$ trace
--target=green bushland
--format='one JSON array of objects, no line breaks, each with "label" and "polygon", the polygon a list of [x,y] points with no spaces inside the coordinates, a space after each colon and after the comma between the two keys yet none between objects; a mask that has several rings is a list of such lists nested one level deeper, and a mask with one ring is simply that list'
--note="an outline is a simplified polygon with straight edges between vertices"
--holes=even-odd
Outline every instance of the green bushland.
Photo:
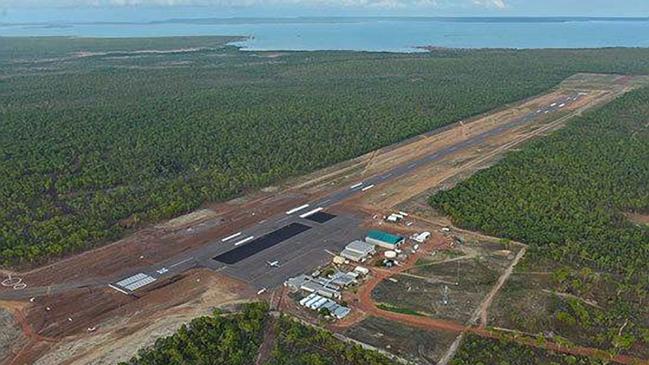
[{"label": "green bushland", "polygon": [[624,217],[624,212],[649,213],[649,87],[627,94],[601,109],[589,113],[573,121],[565,128],[549,136],[527,144],[522,151],[508,154],[502,162],[477,174],[448,191],[441,192],[431,197],[431,204],[449,215],[455,224],[470,229],[522,241],[531,245],[533,254],[571,265],[585,266],[639,279],[644,286],[649,285],[649,229],[632,223]]},{"label": "green bushland", "polygon": [[[224,45],[233,38],[206,37],[168,39],[1,38],[0,51],[0,266],[31,265],[55,257],[84,250],[118,238],[131,229],[194,210],[205,202],[220,201],[302,174],[544,91],[577,72],[649,73],[649,49],[561,50],[445,50],[422,54],[394,54],[355,52],[292,52],[277,58]],[[175,49],[202,48],[173,53],[131,53],[138,50]],[[86,57],[70,57],[80,51],[113,52]]]},{"label": "green bushland", "polygon": [[245,365],[253,363],[263,338],[263,332],[265,324],[268,320],[268,305],[264,303],[245,304],[240,313],[225,315],[217,313],[213,316],[196,318],[187,325],[183,325],[176,333],[171,336],[158,339],[151,348],[143,349],[129,361],[121,365],[178,365],[193,364],[198,365],[209,364]]},{"label": "green bushland", "polygon": [[647,214],[649,208],[649,87],[630,93],[601,108],[573,121],[565,128],[549,136],[527,144],[521,151],[511,153],[500,163],[475,175],[452,189],[431,197],[431,204],[450,216],[455,224],[465,228],[521,241],[531,245],[526,261],[530,271],[539,271],[533,263],[550,262],[552,281],[545,288],[568,297],[553,296],[541,311],[517,307],[515,298],[508,297],[508,290],[539,291],[535,286],[508,283],[503,299],[509,321],[515,323],[515,328],[526,332],[541,333],[552,332],[578,344],[605,349],[610,352],[645,357],[649,343],[649,313],[647,305],[649,282],[649,228],[628,221],[625,212]]},{"label": "green bushland", "polygon": [[183,325],[175,334],[157,340],[152,347],[140,350],[138,354],[121,365],[162,365],[189,364],[200,365],[204,364],[235,365],[253,364],[256,360],[266,332],[275,334],[273,350],[265,364],[272,365],[310,364],[315,365],[367,365],[394,364],[391,360],[376,352],[366,350],[357,345],[346,343],[337,339],[329,332],[306,326],[286,316],[281,316],[273,320],[269,316],[267,303],[253,303],[244,305],[240,312],[227,314],[216,313],[212,316],[200,317],[193,320],[187,325]]},{"label": "green bushland", "polygon": [[520,344],[510,340],[502,339],[501,340],[484,338],[473,334],[468,334],[453,359],[449,363],[453,365],[545,365],[602,365],[608,363],[600,360],[584,357],[558,353]]}]

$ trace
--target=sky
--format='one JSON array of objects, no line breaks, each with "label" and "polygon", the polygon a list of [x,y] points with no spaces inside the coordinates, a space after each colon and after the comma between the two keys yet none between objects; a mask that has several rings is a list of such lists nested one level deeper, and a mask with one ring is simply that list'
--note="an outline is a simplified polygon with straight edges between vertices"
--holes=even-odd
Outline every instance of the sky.
[{"label": "sky", "polygon": [[123,18],[127,13],[129,18],[142,18],[142,20],[155,20],[167,18],[195,17],[299,16],[494,16],[649,16],[649,0],[0,0],[0,22],[10,22],[28,19],[34,21],[54,19],[66,14],[70,17],[90,17],[86,20],[104,20],[109,21]]}]

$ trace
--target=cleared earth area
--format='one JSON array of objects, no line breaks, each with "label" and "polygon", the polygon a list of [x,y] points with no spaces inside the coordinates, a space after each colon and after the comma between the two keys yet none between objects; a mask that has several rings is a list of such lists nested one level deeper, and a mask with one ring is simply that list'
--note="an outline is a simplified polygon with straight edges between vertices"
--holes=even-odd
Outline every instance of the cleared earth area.
[{"label": "cleared earth area", "polygon": [[499,277],[511,263],[520,248],[513,245],[506,246],[502,244],[476,241],[457,245],[455,249],[444,251],[433,251],[434,255],[420,258],[410,270],[391,276],[396,282],[388,280],[382,282],[373,292],[373,299],[378,303],[384,303],[389,310],[411,310],[420,315],[466,323],[470,321],[474,312],[478,309],[482,300],[497,281]]}]

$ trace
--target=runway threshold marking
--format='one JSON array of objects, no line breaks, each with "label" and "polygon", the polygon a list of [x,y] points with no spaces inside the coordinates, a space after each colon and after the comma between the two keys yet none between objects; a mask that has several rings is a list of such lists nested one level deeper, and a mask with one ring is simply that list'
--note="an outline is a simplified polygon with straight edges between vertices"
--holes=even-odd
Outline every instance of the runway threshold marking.
[{"label": "runway threshold marking", "polygon": [[237,237],[241,235],[242,233],[243,232],[239,232],[234,234],[233,234],[222,239],[222,240],[220,241],[225,242],[229,240]]},{"label": "runway threshold marking", "polygon": [[354,189],[359,187],[364,184],[362,183],[364,182],[359,182],[361,183],[358,183],[354,185],[351,186],[350,189]]},{"label": "runway threshold marking", "polygon": [[317,207],[319,208],[314,209],[299,216],[301,218],[305,218],[323,210],[323,208],[321,207]]},{"label": "runway threshold marking", "polygon": [[360,190],[362,191],[366,191],[374,187],[374,184],[367,186]]},{"label": "runway threshold marking", "polygon": [[250,241],[254,239],[254,236],[250,236],[246,238],[235,243],[234,242],[234,246],[238,246],[245,243]]},{"label": "runway threshold marking", "polygon": [[304,209],[310,206],[308,205],[310,204],[304,204],[304,205],[294,208],[286,212],[287,215],[289,215]]}]

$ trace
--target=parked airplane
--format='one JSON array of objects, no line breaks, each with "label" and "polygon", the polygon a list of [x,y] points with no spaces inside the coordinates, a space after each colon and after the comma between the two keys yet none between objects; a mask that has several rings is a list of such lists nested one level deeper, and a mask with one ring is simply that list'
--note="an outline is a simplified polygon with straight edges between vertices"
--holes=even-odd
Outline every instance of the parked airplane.
[{"label": "parked airplane", "polygon": [[273,267],[277,268],[281,265],[279,265],[279,261],[267,261],[267,264],[271,267]]}]

